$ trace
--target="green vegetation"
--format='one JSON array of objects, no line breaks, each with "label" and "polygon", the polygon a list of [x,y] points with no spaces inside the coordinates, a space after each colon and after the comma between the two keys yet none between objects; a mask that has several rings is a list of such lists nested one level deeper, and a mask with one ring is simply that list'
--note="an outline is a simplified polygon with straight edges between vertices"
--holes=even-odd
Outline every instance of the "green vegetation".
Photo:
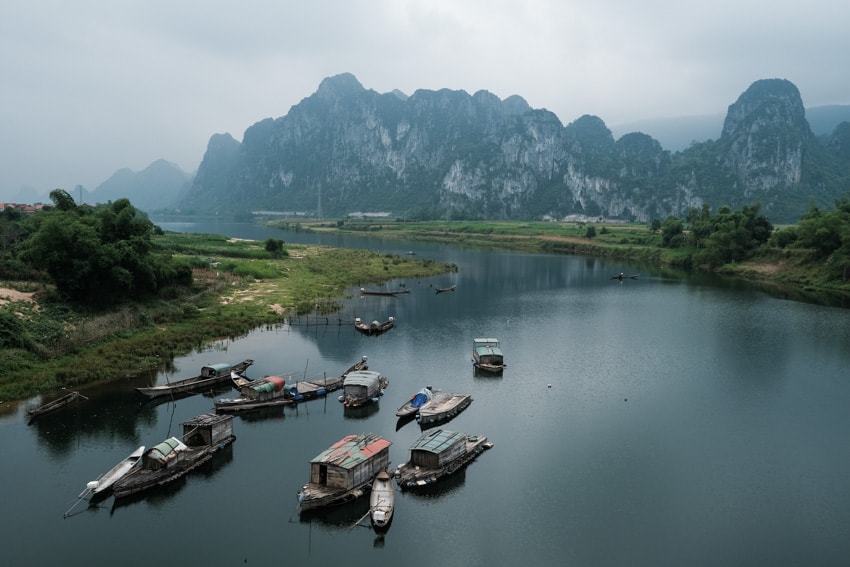
[{"label": "green vegetation", "polygon": [[[240,337],[258,326],[281,324],[289,314],[330,313],[339,309],[338,301],[347,288],[399,278],[425,277],[454,270],[454,266],[367,251],[291,245],[275,238],[263,243],[214,235],[163,233],[151,225],[133,250],[143,249],[154,266],[175,266],[175,273],[185,270],[188,275],[141,289],[136,283],[136,271],[146,270],[140,262],[129,268],[125,260],[111,265],[102,258],[127,259],[114,252],[92,253],[93,261],[88,265],[72,243],[61,239],[51,241],[77,262],[70,269],[79,269],[103,282],[109,293],[104,298],[79,283],[69,287],[61,279],[66,274],[51,267],[62,260],[40,240],[45,235],[86,233],[85,245],[93,251],[110,246],[103,227],[114,226],[103,220],[124,214],[131,225],[148,225],[125,200],[86,211],[77,211],[58,193],[51,209],[27,218],[11,210],[0,215],[0,289],[0,345],[5,371],[0,377],[0,400],[18,399],[62,387],[78,387],[87,383],[119,379],[167,367],[174,358],[215,339]],[[77,227],[69,233],[57,229],[57,218]],[[131,275],[123,278],[122,268]],[[109,279],[116,271],[120,277]]]},{"label": "green vegetation", "polygon": [[367,221],[303,222],[281,221],[272,223],[288,230],[347,231],[391,237],[451,242],[462,246],[499,247],[554,253],[579,254],[624,258],[687,269],[703,270],[731,274],[749,279],[798,286],[806,290],[826,290],[843,293],[850,292],[850,198],[837,200],[835,210],[822,211],[813,204],[797,225],[777,229],[761,212],[758,204],[743,207],[737,211],[725,205],[714,212],[707,206],[690,210],[685,218],[652,219],[649,224],[588,222],[401,221]]}]

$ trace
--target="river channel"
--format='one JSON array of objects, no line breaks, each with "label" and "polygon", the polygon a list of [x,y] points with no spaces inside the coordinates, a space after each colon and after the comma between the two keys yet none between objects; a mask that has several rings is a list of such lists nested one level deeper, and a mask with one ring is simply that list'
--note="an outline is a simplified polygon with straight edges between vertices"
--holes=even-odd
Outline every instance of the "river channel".
[{"label": "river channel", "polygon": [[[28,425],[23,410],[0,416],[0,478],[4,492],[1,523],[4,565],[269,565],[544,566],[845,565],[850,553],[850,312],[846,309],[782,299],[735,280],[681,274],[605,259],[473,249],[437,244],[280,232],[251,224],[162,223],[163,229],[356,247],[456,263],[458,273],[386,284],[411,290],[396,297],[360,296],[355,288],[329,319],[305,318],[215,343],[175,360],[171,373],[123,379],[83,393],[89,398]],[[275,411],[238,415],[233,422],[236,441],[207,465],[170,486],[117,505],[111,497],[96,506],[78,505],[64,518],[85,485],[140,445],[151,446],[182,431],[181,422],[213,409],[213,398],[200,395],[154,405],[143,401],[134,387],[192,376],[205,364],[255,359],[248,377],[288,373],[310,377],[338,374],[363,356],[390,381],[380,402],[360,411],[348,411],[332,396]],[[416,421],[400,425],[394,411],[424,385],[473,396],[472,405],[442,428],[487,436],[495,445],[461,472],[423,492],[397,492],[394,520],[385,535],[374,533],[367,520],[368,498],[301,518],[295,493],[309,478],[309,460],[347,434],[373,432],[391,441],[391,467],[403,463],[421,431]],[[501,376],[475,376],[470,359],[474,337],[500,338],[508,367]],[[377,338],[360,335],[350,323],[355,316],[370,321],[394,316],[396,327]],[[641,276],[619,282],[609,276],[622,272]],[[453,285],[457,291],[436,294],[435,289]]]}]

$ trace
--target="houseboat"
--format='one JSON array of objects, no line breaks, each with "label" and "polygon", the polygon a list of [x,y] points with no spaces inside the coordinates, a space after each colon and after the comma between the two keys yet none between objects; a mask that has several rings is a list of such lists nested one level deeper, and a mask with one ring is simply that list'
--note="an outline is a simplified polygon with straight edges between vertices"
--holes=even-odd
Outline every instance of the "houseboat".
[{"label": "houseboat", "polygon": [[343,382],[343,394],[339,399],[344,403],[346,407],[358,407],[378,400],[388,385],[388,378],[375,371],[364,370],[350,373],[346,376]]},{"label": "houseboat", "polygon": [[255,361],[247,359],[234,365],[222,363],[202,367],[201,373],[197,376],[174,382],[149,387],[137,388],[137,391],[148,398],[153,398],[188,393],[196,393],[233,379],[232,373],[241,374]]},{"label": "houseboat", "polygon": [[493,446],[485,437],[438,429],[424,434],[410,447],[410,460],[396,468],[395,475],[398,485],[402,490],[413,489],[433,483],[445,476],[450,475],[466,466],[482,452]]},{"label": "houseboat", "polygon": [[472,362],[475,370],[491,373],[500,373],[505,369],[504,359],[499,340],[495,338],[475,338],[473,341],[473,353]]},{"label": "houseboat", "polygon": [[185,475],[192,470],[211,459],[214,454],[235,440],[233,433],[233,415],[202,414],[183,423],[182,439],[171,437],[144,452],[141,464],[117,481],[113,486],[113,493],[116,499],[132,495],[151,488],[169,483]]},{"label": "houseboat", "polygon": [[377,435],[369,434],[347,435],[310,461],[310,481],[297,492],[300,512],[321,507],[340,504],[354,500],[369,492],[373,480],[379,472],[387,470],[389,463],[389,449],[391,442]]},{"label": "houseboat", "polygon": [[336,390],[342,387],[345,378],[349,373],[368,369],[368,358],[364,355],[361,360],[344,371],[341,375],[337,376],[318,378],[300,381],[287,388],[295,401],[302,401],[324,396],[328,393]]}]

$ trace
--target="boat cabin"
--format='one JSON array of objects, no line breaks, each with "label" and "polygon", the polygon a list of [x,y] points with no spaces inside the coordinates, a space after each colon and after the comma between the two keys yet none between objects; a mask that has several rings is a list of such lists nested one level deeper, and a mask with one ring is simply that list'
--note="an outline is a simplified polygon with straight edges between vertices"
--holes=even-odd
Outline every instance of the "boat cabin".
[{"label": "boat cabin", "polygon": [[494,367],[500,367],[504,365],[504,358],[500,346],[499,340],[495,338],[475,338],[473,341],[473,357],[476,364]]},{"label": "boat cabin", "polygon": [[389,465],[389,449],[391,442],[374,434],[361,434],[357,435],[348,435],[311,460],[311,471],[310,482],[330,489],[347,490],[371,481],[377,473],[387,469]]},{"label": "boat cabin", "polygon": [[436,469],[440,468],[465,455],[467,434],[439,429],[423,434],[410,448],[410,465],[423,468]]},{"label": "boat cabin", "polygon": [[224,363],[212,364],[214,365],[203,366],[201,370],[201,377],[206,378],[229,377],[232,369],[235,365]]},{"label": "boat cabin", "polygon": [[233,415],[220,415],[214,414],[202,414],[191,419],[183,423],[183,441],[187,446],[192,447],[214,446],[227,442],[233,438]]},{"label": "boat cabin", "polygon": [[380,396],[387,383],[387,379],[375,371],[361,370],[349,373],[345,378],[343,384],[343,400],[346,405],[359,405],[364,404]]},{"label": "boat cabin", "polygon": [[267,377],[244,384],[240,389],[240,393],[247,399],[260,401],[279,397],[285,395],[286,378],[279,376],[267,376]]},{"label": "boat cabin", "polygon": [[175,437],[171,437],[151,448],[143,454],[142,465],[143,468],[149,470],[160,470],[180,462],[183,458],[187,446]]}]

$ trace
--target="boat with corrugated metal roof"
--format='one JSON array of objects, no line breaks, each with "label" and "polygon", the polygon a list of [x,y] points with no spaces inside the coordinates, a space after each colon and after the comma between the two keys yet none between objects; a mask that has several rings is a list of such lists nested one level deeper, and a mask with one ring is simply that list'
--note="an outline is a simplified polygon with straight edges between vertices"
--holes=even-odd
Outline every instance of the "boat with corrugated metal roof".
[{"label": "boat with corrugated metal roof", "polygon": [[164,384],[149,387],[135,388],[138,392],[149,398],[199,392],[232,379],[232,373],[242,374],[254,361],[249,358],[239,363],[233,364],[220,363],[201,367],[201,372],[198,376]]},{"label": "boat with corrugated metal roof", "polygon": [[352,501],[368,493],[374,478],[381,471],[387,471],[389,464],[389,449],[391,442],[373,433],[347,435],[319,454],[310,461],[310,481],[297,492],[300,512],[322,507],[341,504]]},{"label": "boat with corrugated metal roof", "polygon": [[345,378],[343,382],[343,394],[339,399],[343,402],[346,407],[358,407],[378,400],[388,385],[388,379],[377,371],[362,370],[349,373]]},{"label": "boat with corrugated metal roof", "polygon": [[472,362],[475,370],[491,373],[501,373],[506,366],[504,362],[504,357],[501,349],[499,340],[495,338],[473,338],[473,353]]},{"label": "boat with corrugated metal roof", "polygon": [[399,466],[394,472],[398,486],[403,490],[413,489],[431,484],[448,475],[452,474],[465,467],[486,449],[490,449],[493,445],[484,435],[475,435],[439,429],[422,434],[410,448],[410,460]]}]

